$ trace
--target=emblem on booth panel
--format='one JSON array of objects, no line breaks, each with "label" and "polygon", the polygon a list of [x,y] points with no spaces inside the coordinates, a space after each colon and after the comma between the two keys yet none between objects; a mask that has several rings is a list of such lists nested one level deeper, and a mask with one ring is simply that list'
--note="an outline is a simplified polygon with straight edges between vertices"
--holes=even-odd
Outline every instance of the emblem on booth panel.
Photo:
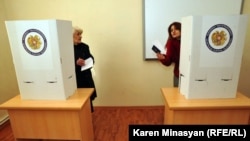
[{"label": "emblem on booth panel", "polygon": [[45,36],[40,30],[34,29],[30,29],[28,30],[23,34],[22,41],[23,46],[26,51],[30,54],[36,56],[42,55],[46,50],[47,46],[47,41]]},{"label": "emblem on booth panel", "polygon": [[231,28],[224,24],[216,24],[210,28],[206,34],[205,41],[207,46],[211,51],[216,52],[222,52],[229,48],[232,42],[233,38],[233,34]]}]

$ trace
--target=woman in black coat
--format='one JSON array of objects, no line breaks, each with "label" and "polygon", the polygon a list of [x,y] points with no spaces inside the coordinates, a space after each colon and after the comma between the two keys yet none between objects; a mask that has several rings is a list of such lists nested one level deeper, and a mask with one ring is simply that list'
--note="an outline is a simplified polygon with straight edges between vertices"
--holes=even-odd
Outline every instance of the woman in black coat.
[{"label": "woman in black coat", "polygon": [[76,27],[74,27],[73,36],[74,47],[75,65],[76,78],[77,84],[77,88],[94,88],[94,91],[90,98],[91,106],[91,112],[94,112],[93,104],[92,101],[97,97],[96,90],[94,82],[91,71],[91,68],[87,69],[82,71],[81,69],[85,64],[86,59],[90,59],[90,57],[93,61],[94,63],[94,58],[92,54],[90,53],[89,46],[81,41],[82,37],[82,32],[84,31],[80,28]]}]

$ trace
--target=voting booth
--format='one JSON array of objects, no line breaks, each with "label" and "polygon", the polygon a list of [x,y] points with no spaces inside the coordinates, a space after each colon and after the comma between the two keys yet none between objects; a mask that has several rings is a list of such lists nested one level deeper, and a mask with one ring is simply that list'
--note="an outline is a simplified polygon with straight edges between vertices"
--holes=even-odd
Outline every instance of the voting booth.
[{"label": "voting booth", "polygon": [[180,76],[179,85],[180,93],[184,95],[187,99],[220,98],[235,98],[236,96],[239,76],[243,51],[246,32],[248,17],[245,15],[230,15],[226,16],[188,16],[182,18],[182,31],[180,63]]},{"label": "voting booth", "polygon": [[20,20],[16,21],[5,21],[6,26],[9,40],[18,83],[21,98],[26,99],[53,100],[65,100],[76,91],[76,79],[75,74],[74,55],[73,44],[72,29],[72,25],[71,21],[59,20]]}]

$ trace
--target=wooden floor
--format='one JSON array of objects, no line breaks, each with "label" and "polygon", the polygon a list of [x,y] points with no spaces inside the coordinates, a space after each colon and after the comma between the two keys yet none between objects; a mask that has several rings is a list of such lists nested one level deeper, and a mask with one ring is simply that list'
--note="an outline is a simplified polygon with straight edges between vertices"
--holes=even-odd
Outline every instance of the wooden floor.
[{"label": "wooden floor", "polygon": [[[93,121],[95,140],[93,141],[128,141],[128,125],[131,124],[163,124],[164,116],[164,106],[157,106],[155,107],[95,107],[95,110],[93,114]],[[11,128],[10,124],[11,123],[7,122],[5,124],[0,126],[0,141],[15,141]],[[41,140],[44,141],[46,140]]]}]

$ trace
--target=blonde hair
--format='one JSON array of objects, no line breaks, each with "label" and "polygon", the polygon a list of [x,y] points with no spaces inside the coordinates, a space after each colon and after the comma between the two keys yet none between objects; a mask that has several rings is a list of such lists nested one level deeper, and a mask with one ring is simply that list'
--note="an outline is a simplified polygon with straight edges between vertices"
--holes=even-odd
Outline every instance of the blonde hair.
[{"label": "blonde hair", "polygon": [[80,27],[74,26],[73,29],[73,34],[77,32],[81,34],[83,33],[83,31]]}]

